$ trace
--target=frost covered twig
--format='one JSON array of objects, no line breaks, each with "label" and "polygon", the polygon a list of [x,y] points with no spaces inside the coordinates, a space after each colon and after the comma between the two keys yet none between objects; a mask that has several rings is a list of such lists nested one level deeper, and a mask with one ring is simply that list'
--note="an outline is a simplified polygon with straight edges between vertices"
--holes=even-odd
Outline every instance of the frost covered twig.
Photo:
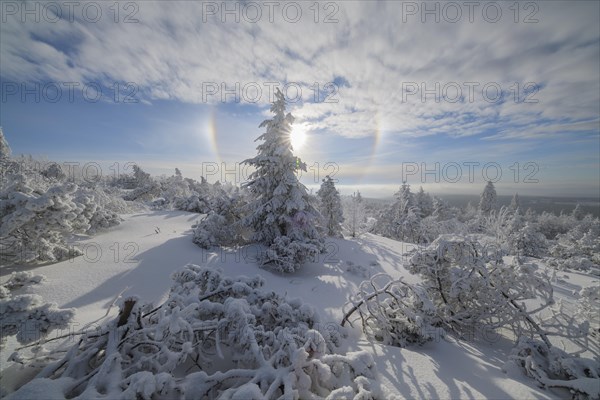
[{"label": "frost covered twig", "polygon": [[443,330],[437,326],[435,308],[427,296],[423,288],[408,284],[400,279],[395,280],[386,274],[376,274],[371,279],[361,283],[358,293],[353,296],[349,304],[351,308],[346,312],[341,323],[342,327],[346,322],[350,322],[350,318],[354,313],[358,313],[362,323],[363,330],[367,335],[385,343],[403,347],[411,343],[420,344],[433,339],[437,333],[443,335]]}]

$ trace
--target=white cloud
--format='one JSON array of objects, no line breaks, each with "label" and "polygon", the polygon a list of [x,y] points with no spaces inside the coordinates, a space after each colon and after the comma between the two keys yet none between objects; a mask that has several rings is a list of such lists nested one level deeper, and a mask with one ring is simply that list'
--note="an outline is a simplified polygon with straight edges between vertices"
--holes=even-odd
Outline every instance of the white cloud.
[{"label": "white cloud", "polygon": [[[403,2],[338,2],[337,23],[314,23],[311,3],[303,3],[303,17],[295,24],[282,19],[281,7],[274,14],[275,23],[268,22],[265,5],[259,23],[224,23],[214,19],[203,23],[203,3],[182,2],[139,2],[138,23],[122,23],[125,12],[121,10],[121,22],[116,24],[106,2],[102,19],[96,23],[87,23],[80,16],[73,22],[41,23],[19,22],[19,16],[10,16],[2,26],[0,64],[3,78],[9,80],[49,79],[59,81],[136,82],[147,100],[172,99],[188,102],[221,101],[220,95],[202,98],[203,82],[226,83],[228,87],[256,82],[264,89],[260,104],[268,101],[266,82],[297,82],[302,85],[304,103],[297,105],[296,113],[300,120],[342,136],[361,137],[373,135],[379,130],[410,136],[437,134],[464,136],[486,133],[501,124],[504,128],[493,137],[511,139],[552,135],[577,122],[597,119],[600,100],[598,2],[537,2],[539,23],[514,23],[510,4],[500,2],[504,17],[497,23],[486,22],[477,8],[474,23],[467,21],[466,8],[458,23],[421,23],[418,16],[410,16],[403,22]],[[473,102],[435,102],[431,95],[423,103],[418,95],[403,99],[402,83],[423,83],[430,88],[456,82],[467,96],[465,82],[479,82]],[[311,103],[315,91],[309,89],[316,81],[322,85],[342,76],[350,85],[340,87],[336,103]],[[510,99],[514,83],[536,82],[542,88],[534,97],[540,101],[536,104],[516,103]],[[510,97],[502,104],[489,103],[482,97],[480,87],[489,82],[496,82]],[[522,20],[531,11],[522,9],[518,19]],[[333,9],[321,9],[320,20]]]}]

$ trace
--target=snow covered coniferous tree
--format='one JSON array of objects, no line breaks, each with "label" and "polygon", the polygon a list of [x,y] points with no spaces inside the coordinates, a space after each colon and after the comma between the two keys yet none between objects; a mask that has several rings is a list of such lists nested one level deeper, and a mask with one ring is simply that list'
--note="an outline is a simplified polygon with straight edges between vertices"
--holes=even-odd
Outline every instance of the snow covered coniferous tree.
[{"label": "snow covered coniferous tree", "polygon": [[433,200],[429,194],[424,191],[421,186],[419,190],[415,196],[416,204],[420,211],[420,216],[423,218],[433,214],[434,209],[433,204]]},{"label": "snow covered coniferous tree", "polygon": [[343,212],[339,193],[335,187],[333,179],[329,176],[326,176],[317,194],[320,200],[320,211],[323,218],[323,222],[327,235],[333,237],[342,237],[342,232],[341,223],[344,221]]},{"label": "snow covered coniferous tree", "polygon": [[0,160],[2,160],[10,158],[11,152],[11,150],[5,138],[1,126],[0,128]]},{"label": "snow covered coniferous tree", "polygon": [[510,204],[510,208],[514,211],[520,209],[521,205],[520,203],[520,199],[518,195],[518,193],[515,193],[512,199]]},{"label": "snow covered coniferous tree", "polygon": [[584,218],[585,214],[581,207],[579,203],[577,203],[576,206],[572,212],[572,216],[577,220],[580,221]]},{"label": "snow covered coniferous tree", "polygon": [[253,239],[270,247],[261,261],[264,266],[271,266],[282,272],[294,272],[306,261],[324,250],[323,239],[316,227],[320,215],[312,203],[306,187],[300,183],[296,175],[298,169],[306,171],[306,165],[293,155],[290,137],[294,116],[285,112],[286,104],[283,94],[277,88],[276,99],[270,109],[275,115],[261,123],[260,127],[266,127],[266,132],[257,138],[263,142],[257,147],[258,155],[243,162],[257,169],[250,176],[244,187],[248,188],[253,197],[248,206],[248,215],[243,222],[254,231]]},{"label": "snow covered coniferous tree", "polygon": [[357,191],[345,201],[344,210],[344,226],[349,230],[352,237],[356,237],[360,233],[364,232],[367,228],[366,219],[366,214],[364,201],[359,191]]},{"label": "snow covered coniferous tree", "polygon": [[436,220],[441,221],[448,219],[450,216],[450,212],[448,208],[448,206],[444,200],[438,197],[434,197],[433,200],[433,209],[432,216],[436,218]]},{"label": "snow covered coniferous tree", "polygon": [[496,206],[497,196],[494,184],[489,180],[483,191],[480,198],[479,209],[480,213],[484,215],[488,215]]}]

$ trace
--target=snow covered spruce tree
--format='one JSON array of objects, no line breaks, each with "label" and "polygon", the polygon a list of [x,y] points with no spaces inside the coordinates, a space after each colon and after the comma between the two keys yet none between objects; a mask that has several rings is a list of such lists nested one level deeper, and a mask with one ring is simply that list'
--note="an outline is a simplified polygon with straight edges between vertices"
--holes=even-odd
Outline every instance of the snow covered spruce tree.
[{"label": "snow covered spruce tree", "polygon": [[294,272],[306,261],[324,250],[323,238],[315,226],[320,217],[311,200],[304,185],[300,183],[296,175],[297,170],[306,170],[306,165],[293,155],[290,137],[291,128],[294,118],[290,113],[286,113],[286,104],[283,94],[277,88],[276,99],[270,109],[275,115],[261,123],[260,127],[266,127],[266,132],[256,139],[265,141],[257,147],[258,153],[256,157],[243,161],[256,169],[243,186],[249,190],[253,197],[247,208],[249,215],[244,219],[244,223],[254,230],[253,239],[270,247],[260,262],[265,266],[270,266],[282,272]]},{"label": "snow covered spruce tree", "polygon": [[488,181],[480,197],[479,210],[482,215],[487,215],[496,207],[497,197],[496,191],[494,185],[491,181]]},{"label": "snow covered spruce tree", "polygon": [[366,214],[364,201],[359,191],[358,191],[345,200],[343,209],[344,215],[344,226],[350,233],[353,238],[367,229],[366,223],[367,219]]},{"label": "snow covered spruce tree", "polygon": [[379,214],[377,223],[374,229],[374,232],[393,239],[415,243],[419,243],[422,238],[420,233],[421,213],[415,202],[414,194],[410,191],[410,185],[404,182],[400,189],[395,195],[396,199],[393,204],[386,208]]},{"label": "snow covered spruce tree", "polygon": [[572,212],[572,214],[571,214],[576,220],[581,221],[585,216],[585,214],[581,207],[582,206],[578,203],[577,202],[576,206]]},{"label": "snow covered spruce tree", "polygon": [[0,185],[3,184],[6,177],[9,173],[9,170],[12,164],[14,164],[13,168],[16,167],[16,163],[11,162],[11,150],[9,145],[5,138],[1,126],[0,128]]},{"label": "snow covered spruce tree", "polygon": [[433,197],[433,209],[432,216],[436,218],[439,221],[443,221],[451,217],[452,217],[451,213],[447,204],[444,200],[438,197]]},{"label": "snow covered spruce tree", "polygon": [[0,126],[0,159],[2,160],[7,159],[9,158],[11,154],[11,150],[4,136],[4,134],[2,129]]},{"label": "snow covered spruce tree", "polygon": [[433,200],[430,194],[425,192],[421,186],[415,197],[415,205],[419,208],[420,214],[422,218],[432,215],[434,209],[433,204]]},{"label": "snow covered spruce tree", "polygon": [[520,209],[521,205],[520,203],[520,199],[517,192],[516,192],[511,200],[510,207],[511,210],[515,211],[519,209]]},{"label": "snow covered spruce tree", "polygon": [[339,193],[335,187],[333,179],[329,176],[326,175],[320,188],[317,192],[317,195],[320,201],[320,212],[323,218],[323,222],[327,235],[333,237],[342,237],[342,229],[341,224],[344,220],[342,207]]}]

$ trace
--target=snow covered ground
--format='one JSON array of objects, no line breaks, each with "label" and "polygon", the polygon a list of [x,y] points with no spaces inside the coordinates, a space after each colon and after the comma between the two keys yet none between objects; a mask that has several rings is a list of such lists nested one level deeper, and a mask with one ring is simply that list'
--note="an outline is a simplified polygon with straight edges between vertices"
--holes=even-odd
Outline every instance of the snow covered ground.
[{"label": "snow covered ground", "polygon": [[[327,329],[342,321],[344,305],[365,277],[383,272],[395,277],[403,276],[408,283],[419,280],[404,269],[405,253],[412,245],[368,234],[353,240],[327,239],[327,251],[295,274],[280,275],[259,268],[252,260],[261,247],[248,247],[238,250],[204,250],[193,244],[191,226],[199,218],[198,214],[175,211],[157,211],[143,214],[126,215],[122,224],[92,238],[80,240],[79,245],[85,249],[85,255],[58,263],[34,268],[34,273],[46,276],[46,281],[26,289],[40,295],[44,300],[57,303],[61,308],[77,308],[77,314],[70,330],[91,329],[104,317],[117,295],[136,295],[145,301],[158,303],[166,298],[171,284],[170,274],[189,263],[220,268],[229,276],[262,276],[266,281],[265,288],[292,297],[297,297],[316,307],[322,318],[323,329]],[[499,336],[457,342],[454,338],[439,339],[419,347],[397,348],[367,341],[359,328],[349,328],[349,335],[344,344],[348,351],[367,350],[374,355],[381,384],[388,398],[454,398],[539,399],[564,397],[566,392],[539,389],[535,382],[517,374],[506,374],[501,369],[513,343]],[[18,345],[11,338],[2,354],[1,365],[2,373],[1,386],[10,393],[19,382],[19,377],[31,375],[6,359]],[[598,282],[587,275],[561,272],[557,285],[556,296],[568,298],[573,291]],[[117,307],[111,307],[109,316],[117,315]],[[49,335],[50,339],[66,332],[56,331]],[[3,276],[12,271],[7,268]]]}]

